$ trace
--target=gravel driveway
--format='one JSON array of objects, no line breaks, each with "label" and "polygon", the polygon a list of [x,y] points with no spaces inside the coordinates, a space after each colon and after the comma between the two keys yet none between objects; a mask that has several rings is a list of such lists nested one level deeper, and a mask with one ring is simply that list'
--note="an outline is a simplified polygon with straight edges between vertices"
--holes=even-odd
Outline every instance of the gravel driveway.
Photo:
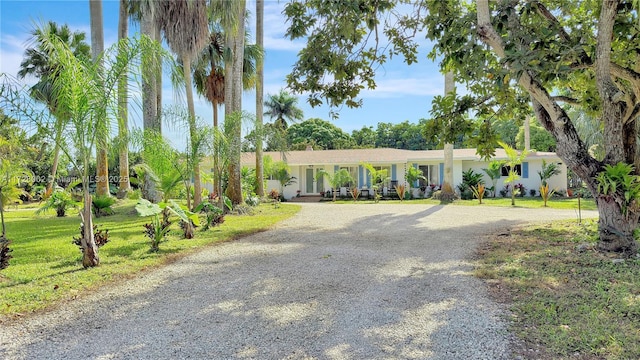
[{"label": "gravel driveway", "polygon": [[[303,204],[300,213],[269,231],[208,248],[169,266],[75,301],[60,309],[4,326],[0,331],[0,358],[13,359],[416,359],[509,359],[510,336],[506,333],[502,310],[489,299],[483,282],[471,276],[473,265],[469,258],[483,236],[524,221],[576,218],[576,212],[567,210],[388,204],[310,204]],[[583,216],[596,216],[593,211]]]}]

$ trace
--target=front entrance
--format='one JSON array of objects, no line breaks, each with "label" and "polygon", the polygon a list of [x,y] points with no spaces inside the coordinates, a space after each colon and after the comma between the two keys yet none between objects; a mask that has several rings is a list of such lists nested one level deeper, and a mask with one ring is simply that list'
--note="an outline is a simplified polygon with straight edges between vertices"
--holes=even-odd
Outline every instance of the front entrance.
[{"label": "front entrance", "polygon": [[[315,173],[313,168],[306,168],[305,171],[305,194],[318,194],[324,191],[324,180],[322,176],[318,175],[323,169],[315,169]],[[316,176],[319,177],[316,182]]]}]

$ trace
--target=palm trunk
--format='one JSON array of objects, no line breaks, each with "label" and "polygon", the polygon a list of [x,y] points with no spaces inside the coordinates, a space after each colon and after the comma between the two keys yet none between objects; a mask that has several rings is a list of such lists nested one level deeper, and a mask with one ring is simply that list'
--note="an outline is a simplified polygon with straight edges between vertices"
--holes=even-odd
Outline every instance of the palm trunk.
[{"label": "palm trunk", "polygon": [[54,185],[56,182],[57,168],[59,164],[59,160],[60,148],[59,142],[60,140],[58,135],[61,131],[61,128],[56,135],[56,139],[54,147],[54,157],[52,166],[51,171],[51,176],[48,182],[46,192],[46,196],[52,195]]},{"label": "palm trunk", "polygon": [[[104,51],[103,13],[102,8],[102,0],[90,0],[91,43],[92,57],[94,62],[98,62]],[[105,196],[109,195],[108,167],[107,144],[107,134],[106,129],[101,129],[105,132],[100,131],[96,136],[98,137],[96,142],[97,146],[96,153],[97,170],[96,187],[96,194],[100,196]],[[100,63],[98,66],[103,67]]]},{"label": "palm trunk", "polygon": [[84,234],[81,242],[83,254],[83,267],[86,268],[98,266],[100,261],[98,255],[98,250],[95,241],[93,230],[92,213],[91,209],[92,203],[92,199],[88,187],[88,178],[86,175],[83,180],[84,206],[82,212],[81,212],[84,229]]},{"label": "palm trunk", "polygon": [[[6,238],[6,231],[4,217],[4,208],[1,200],[0,202],[0,218],[2,229],[2,238]],[[2,197],[2,191],[0,188],[0,200]]]},{"label": "palm trunk", "polygon": [[[218,104],[216,100],[212,101],[213,110],[213,124],[214,128],[218,128]],[[216,195],[221,196],[221,193],[219,177],[217,174],[214,174],[214,179],[213,188]],[[220,150],[214,148],[213,151],[214,152],[213,157],[213,168],[215,172],[219,172],[219,164],[218,157],[215,152]]]},{"label": "palm trunk", "polygon": [[[156,60],[157,66],[157,72],[155,76],[155,84],[156,88],[155,93],[156,98],[155,102],[157,116],[155,120],[154,128],[160,133],[162,133],[162,73],[162,62],[161,55],[157,54]],[[154,23],[154,39],[161,43],[162,41],[161,34],[161,30],[159,24]]]},{"label": "palm trunk", "polygon": [[[453,173],[453,153],[454,145],[450,143],[446,143],[444,146],[444,177],[443,175],[444,184],[448,184],[450,186],[443,186],[442,189],[444,195],[448,197],[451,197],[455,194],[451,193],[444,194],[446,192],[452,192],[454,184]],[[453,73],[447,72],[445,75],[445,96],[450,94],[455,90],[455,86]]]},{"label": "palm trunk", "polygon": [[[191,142],[193,148],[197,147],[197,131],[193,95],[193,90],[191,78],[191,67],[190,60],[187,56],[183,56],[184,76],[185,82],[189,116],[189,126]],[[194,189],[193,203],[195,207],[202,202],[202,193],[200,171],[200,163],[199,159],[194,159],[193,167]]]},{"label": "palm trunk", "polygon": [[[257,63],[256,102],[256,127],[257,131],[256,146],[256,192],[259,197],[264,197],[264,179],[263,156],[263,142],[262,138],[263,114],[263,98],[264,76],[264,62],[261,58]],[[264,0],[256,0],[256,43],[259,48],[263,50],[263,34]]]},{"label": "palm trunk", "polygon": [[[156,66],[143,66],[142,87],[143,115],[143,128],[145,131],[152,130],[160,132],[161,130],[157,125],[158,114],[157,99],[157,77],[154,68]],[[155,28],[153,16],[150,12],[145,12],[143,15],[140,26],[142,35],[143,33],[152,40],[157,40],[155,37]],[[154,63],[158,60],[157,59],[153,59],[149,62]]]},{"label": "palm trunk", "polygon": [[[129,176],[128,136],[128,96],[127,79],[126,74],[123,74],[118,83],[118,129],[120,141],[119,144],[120,148],[119,155],[119,185],[118,198],[124,198],[127,193],[131,191]],[[127,0],[120,0],[120,8],[118,28],[118,39],[121,40],[127,37],[128,33],[128,17]]]}]

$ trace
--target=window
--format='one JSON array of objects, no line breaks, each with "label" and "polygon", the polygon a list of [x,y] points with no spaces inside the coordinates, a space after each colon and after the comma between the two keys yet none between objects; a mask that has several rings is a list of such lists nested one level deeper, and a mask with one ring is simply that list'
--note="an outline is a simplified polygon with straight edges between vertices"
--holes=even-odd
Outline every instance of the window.
[{"label": "window", "polygon": [[[505,165],[501,167],[501,176],[509,176],[510,167]],[[521,164],[517,164],[514,169],[517,175],[521,176],[522,174],[522,168]]]},{"label": "window", "polygon": [[343,184],[342,183],[342,187],[346,187],[349,188],[357,186],[358,177],[357,176],[357,168],[355,167],[342,167],[339,169],[346,169],[349,173],[354,181],[355,182],[351,182]]},{"label": "window", "polygon": [[439,184],[439,181],[437,165],[419,165],[419,169],[421,170],[423,175],[427,179],[419,179],[419,187],[425,187],[432,184]]},{"label": "window", "polygon": [[391,177],[391,167],[389,166],[375,166],[374,168],[378,173],[378,179],[372,179],[371,183],[374,185],[381,182],[383,183],[383,186],[389,186],[389,184]]}]

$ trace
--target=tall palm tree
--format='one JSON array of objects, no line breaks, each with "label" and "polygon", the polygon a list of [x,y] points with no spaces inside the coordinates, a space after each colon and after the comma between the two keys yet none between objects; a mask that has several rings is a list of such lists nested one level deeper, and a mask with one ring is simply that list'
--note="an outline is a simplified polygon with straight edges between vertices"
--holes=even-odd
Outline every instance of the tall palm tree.
[{"label": "tall palm tree", "polygon": [[277,95],[269,95],[264,105],[268,110],[263,113],[269,116],[273,119],[275,119],[274,124],[277,128],[284,132],[288,126],[287,120],[291,122],[298,120],[302,120],[304,116],[303,111],[297,107],[298,98],[290,94],[283,90],[281,90]]},{"label": "tall palm tree", "polygon": [[[186,88],[187,104],[189,115],[189,124],[190,138],[192,142],[196,141],[197,133],[191,74],[191,64],[197,53],[206,45],[208,29],[207,9],[205,0],[192,0],[188,1],[178,0],[170,0],[159,3],[158,21],[170,48],[181,59],[184,69],[184,79]],[[196,206],[202,202],[200,164],[194,164],[194,202]]]},{"label": "tall palm tree", "polygon": [[[102,67],[102,56],[104,52],[104,38],[103,21],[102,0],[89,0],[90,16],[91,40],[92,59],[98,66],[97,68],[99,72]],[[110,196],[109,186],[108,163],[108,148],[106,136],[98,138],[96,152],[96,194],[99,196]]]},{"label": "tall palm tree", "polygon": [[[263,137],[261,137],[263,121],[263,107],[264,85],[264,62],[263,59],[257,62],[256,101],[256,127],[258,130],[258,136],[256,140],[256,183],[257,185],[256,192],[258,196],[263,197],[264,195],[264,178],[263,155]],[[264,0],[256,0],[256,44],[260,49],[264,49],[263,42],[263,36],[264,26],[263,22],[264,14]]]},{"label": "tall palm tree", "polygon": [[[124,73],[118,82],[118,109],[119,165],[119,186],[118,197],[124,197],[131,189],[129,175],[128,136],[129,138],[128,121],[128,89],[127,78]],[[129,36],[128,35],[129,7],[128,0],[120,0],[119,5],[118,39],[119,41]]]},{"label": "tall palm tree", "polygon": [[[212,103],[213,111],[213,126],[218,128],[218,107],[224,103],[225,89],[225,67],[224,54],[231,52],[225,48],[224,35],[219,23],[212,22],[210,35],[208,44],[199,54],[195,62],[193,74],[194,84],[197,92],[203,96]],[[253,44],[248,44],[249,33],[245,31],[244,61],[242,83],[245,90],[252,88],[256,82],[256,72],[257,64],[262,60],[263,52],[260,46]],[[218,190],[217,177],[214,177],[214,188]],[[214,163],[219,157],[214,157]],[[214,164],[216,170],[219,167]]]},{"label": "tall palm tree", "polygon": [[46,48],[44,44],[46,37],[55,36],[68,46],[75,56],[79,58],[90,58],[90,46],[85,42],[86,34],[80,31],[72,32],[66,24],[59,27],[55,22],[50,21],[41,28],[34,29],[31,34],[33,45],[26,49],[18,74],[19,79],[29,75],[37,77],[39,81],[30,89],[31,96],[38,101],[44,103],[56,120],[55,128],[59,130],[55,133],[54,144],[54,155],[50,178],[47,184],[47,195],[52,192],[59,162],[60,146],[62,139],[62,124],[69,120],[66,115],[58,111],[57,96],[53,90],[52,84],[56,77],[54,64],[52,62],[50,49]]},{"label": "tall palm tree", "polygon": [[[246,0],[237,1],[211,1],[210,7],[213,20],[219,22],[225,35],[225,42],[230,55],[224,57],[224,81],[225,121],[235,115],[241,117],[242,107],[242,82],[244,51]],[[233,204],[239,204],[243,202],[241,184],[241,168],[240,164],[241,144],[241,121],[233,122],[233,128],[226,129],[229,143],[229,149],[228,180],[226,194]]]}]

